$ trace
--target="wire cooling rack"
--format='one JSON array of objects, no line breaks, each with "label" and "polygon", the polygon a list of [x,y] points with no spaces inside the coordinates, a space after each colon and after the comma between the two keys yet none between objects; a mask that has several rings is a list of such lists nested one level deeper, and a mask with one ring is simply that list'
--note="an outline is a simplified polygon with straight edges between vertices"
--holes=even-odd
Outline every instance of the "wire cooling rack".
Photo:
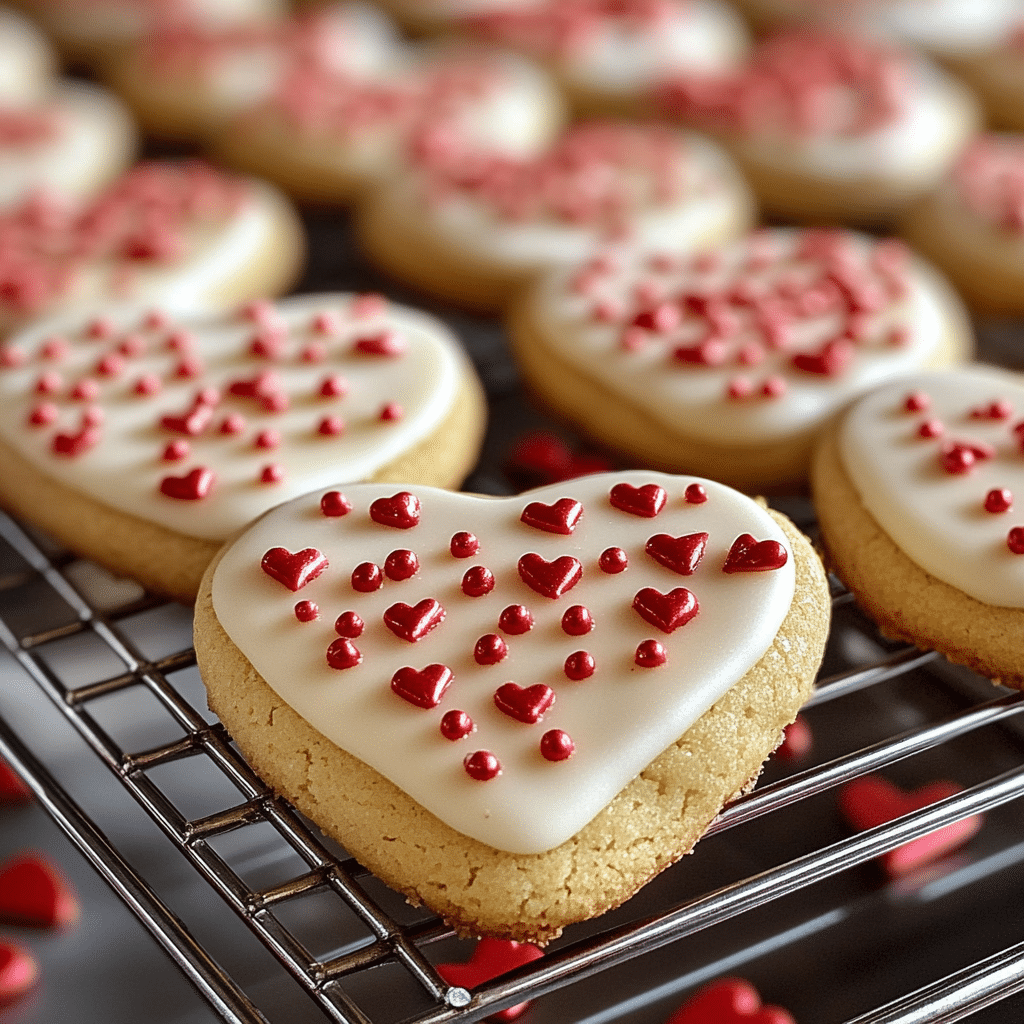
[{"label": "wire cooling rack", "polygon": [[[532,997],[531,1022],[665,1021],[693,987],[726,972],[770,976],[800,1022],[879,1024],[958,1021],[992,1006],[978,1021],[1019,1021],[1024,989],[1023,912],[1019,883],[1024,853],[1024,695],[994,687],[930,654],[884,642],[837,586],[834,598],[835,624],[822,676],[805,711],[819,749],[812,766],[772,766],[759,789],[725,809],[691,858],[670,869],[623,907],[595,923],[573,927],[542,959],[471,992],[447,985],[433,964],[467,955],[442,922],[406,907],[261,783],[204,706],[181,609],[116,587],[6,519],[0,519],[0,639],[12,658],[205,881],[274,955],[324,1020],[353,1024],[472,1022]],[[88,815],[6,721],[0,717],[0,751],[27,780],[44,807],[226,1022],[271,1020]],[[870,771],[913,785],[938,771],[965,785],[961,793],[862,834],[845,833],[834,814],[835,787]],[[887,850],[965,816],[985,813],[985,826],[966,851],[910,878],[887,882],[873,860]],[[288,853],[289,871],[271,884],[253,885],[222,841],[256,828]],[[124,746],[108,722],[112,705],[143,695],[158,706],[172,737],[143,749]],[[138,625],[158,621],[169,613],[181,636],[162,636],[172,648],[152,655]],[[215,805],[198,815],[181,810],[196,789]],[[82,659],[67,652],[89,649],[91,676],[78,679]],[[973,928],[968,903],[984,918],[984,928]],[[315,914],[294,913],[315,898]],[[799,963],[815,981],[800,981]],[[891,956],[902,957],[895,979]]]}]

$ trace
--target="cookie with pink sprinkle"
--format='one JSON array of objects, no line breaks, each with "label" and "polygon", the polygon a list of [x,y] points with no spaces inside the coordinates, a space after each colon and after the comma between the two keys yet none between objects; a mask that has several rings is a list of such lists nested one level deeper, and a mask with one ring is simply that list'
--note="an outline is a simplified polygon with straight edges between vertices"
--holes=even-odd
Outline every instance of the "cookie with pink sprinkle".
[{"label": "cookie with pink sprinkle", "polygon": [[227,537],[279,502],[335,480],[396,479],[456,487],[475,463],[485,418],[481,389],[460,345],[437,320],[374,295],[311,295],[272,304],[263,300],[229,312],[195,312],[195,307],[101,306],[88,317],[80,311],[37,321],[0,348],[0,503],[26,521],[48,531],[76,552],[177,600],[193,600],[206,564]]},{"label": "cookie with pink sprinkle", "polygon": [[528,386],[552,409],[588,435],[648,466],[712,476],[753,493],[804,487],[815,438],[840,408],[879,382],[927,366],[947,366],[968,358],[974,345],[965,312],[947,282],[898,240],[879,240],[850,231],[763,229],[726,246],[687,258],[640,250],[611,251],[541,278],[512,309],[510,323],[513,350]]}]

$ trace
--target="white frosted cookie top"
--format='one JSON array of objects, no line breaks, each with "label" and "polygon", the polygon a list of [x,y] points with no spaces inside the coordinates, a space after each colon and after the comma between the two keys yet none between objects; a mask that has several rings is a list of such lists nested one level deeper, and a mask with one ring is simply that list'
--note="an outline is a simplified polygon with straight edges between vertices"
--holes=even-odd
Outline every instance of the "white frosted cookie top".
[{"label": "white frosted cookie top", "polygon": [[1024,609],[1024,519],[1019,512],[1024,496],[1024,464],[1021,459],[1022,419],[1024,415],[1024,382],[1019,375],[977,365],[946,373],[919,373],[892,383],[866,396],[844,417],[838,438],[841,462],[867,510],[902,551],[928,573],[985,604]]},{"label": "white frosted cookie top", "polygon": [[386,183],[374,200],[386,210],[394,228],[501,269],[532,270],[581,260],[600,243],[615,239],[677,252],[694,250],[733,232],[746,221],[752,200],[728,157],[706,139],[658,125],[638,125],[621,122],[591,122],[570,127],[546,153],[528,160],[454,147],[424,156],[417,171]]},{"label": "white frosted cookie top", "polygon": [[851,398],[887,378],[927,365],[940,349],[959,312],[943,284],[898,241],[877,242],[853,232],[779,229],[757,232],[741,241],[691,258],[612,250],[579,267],[555,272],[540,280],[527,299],[533,337],[563,363],[645,411],[671,435],[729,446],[771,443],[813,431]]},{"label": "white frosted cookie top", "polygon": [[87,199],[120,170],[131,153],[134,128],[130,115],[118,99],[104,90],[82,83],[68,81],[56,84],[48,95],[35,103],[8,107],[0,105],[0,210],[22,201],[35,192],[43,192],[69,202],[79,202]]},{"label": "white frosted cookie top", "polygon": [[500,500],[423,488],[367,484],[342,488],[350,510],[342,516],[322,513],[320,491],[274,510],[231,546],[216,569],[213,584],[214,613],[226,632],[279,696],[331,741],[369,764],[452,828],[498,849],[519,853],[545,852],[570,838],[754,665],[772,643],[793,599],[795,571],[784,533],[757,503],[718,483],[637,471],[591,476]]},{"label": "white frosted cookie top", "polygon": [[54,55],[42,34],[28,21],[13,11],[0,8],[0,105],[28,103],[35,101],[45,92],[49,76],[55,63]]},{"label": "white frosted cookie top", "polygon": [[45,321],[15,336],[3,349],[0,370],[0,437],[43,473],[106,504],[191,537],[219,541],[277,503],[330,482],[365,478],[430,436],[454,404],[461,370],[457,343],[434,318],[371,296],[313,295],[277,303],[255,303],[239,313],[145,313],[137,306],[114,306],[91,318],[70,315]]}]

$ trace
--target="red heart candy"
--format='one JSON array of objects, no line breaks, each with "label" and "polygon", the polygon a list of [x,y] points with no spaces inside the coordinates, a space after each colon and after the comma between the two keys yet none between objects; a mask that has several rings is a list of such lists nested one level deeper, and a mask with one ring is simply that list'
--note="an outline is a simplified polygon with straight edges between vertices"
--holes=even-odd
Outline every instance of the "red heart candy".
[{"label": "red heart candy", "polygon": [[[437,971],[449,985],[470,989],[543,956],[542,950],[532,944],[488,938],[480,939],[469,961],[465,964],[445,963],[437,965]],[[525,1011],[529,1003],[523,1002],[491,1015],[488,1020],[506,1022],[513,1020]]]},{"label": "red heart candy", "polygon": [[[842,813],[856,830],[869,829],[958,793],[962,788],[949,781],[935,781],[909,793],[878,776],[865,776],[846,784],[839,792],[839,806]],[[879,861],[890,876],[899,876],[940,857],[966,843],[981,827],[982,815],[974,815],[934,831],[880,856]]]},{"label": "red heart candy", "polygon": [[370,505],[370,515],[372,520],[378,524],[400,529],[408,529],[414,527],[418,524],[420,516],[420,504],[419,499],[409,492],[400,492],[388,498],[379,498]]},{"label": "red heart candy", "polygon": [[665,595],[653,588],[642,588],[634,597],[633,608],[648,622],[667,633],[671,633],[691,620],[699,612],[699,605],[695,596],[688,589],[679,587]]},{"label": "red heart candy", "polygon": [[282,391],[283,385],[277,374],[268,370],[256,374],[253,378],[236,380],[229,385],[229,392],[233,395],[240,397],[249,397],[264,398]]},{"label": "red heart candy", "polygon": [[656,484],[648,484],[637,487],[627,483],[619,483],[611,488],[609,499],[613,507],[634,515],[647,518],[652,518],[658,515],[664,507],[668,496],[664,488]]},{"label": "red heart candy", "polygon": [[558,436],[541,430],[524,436],[514,446],[510,460],[512,468],[541,476],[547,483],[565,479],[570,474],[573,458],[571,450]]},{"label": "red heart candy", "polygon": [[537,501],[528,504],[521,515],[521,521],[529,526],[549,532],[564,535],[571,535],[578,523],[584,511],[582,503],[570,498],[563,498],[550,505]]},{"label": "red heart candy", "polygon": [[782,544],[773,540],[757,541],[751,534],[741,534],[733,543],[723,567],[724,572],[729,573],[767,571],[778,569],[785,565],[788,559],[788,552]]},{"label": "red heart candy", "polygon": [[0,804],[29,802],[32,798],[32,792],[24,782],[4,760],[0,759]]},{"label": "red heart candy", "polygon": [[402,355],[406,350],[406,344],[400,335],[390,331],[384,331],[377,335],[363,337],[357,340],[354,345],[354,349],[362,354],[386,357],[396,357]]},{"label": "red heart candy", "polygon": [[440,664],[430,664],[420,671],[410,667],[403,667],[394,674],[391,683],[391,688],[398,696],[420,708],[429,709],[436,707],[440,702],[453,679],[453,674],[448,667]]},{"label": "red heart candy", "polygon": [[214,408],[210,405],[197,401],[190,410],[180,415],[166,415],[161,418],[161,425],[164,429],[192,436],[200,435],[210,424],[214,416]]},{"label": "red heart candy", "polygon": [[362,662],[362,654],[351,640],[346,638],[338,638],[328,648],[326,657],[329,665],[333,668],[341,670],[354,667]]},{"label": "red heart candy", "polygon": [[89,450],[99,442],[101,435],[99,430],[93,427],[85,427],[75,434],[57,434],[53,439],[52,445],[53,451],[57,454],[75,457]]},{"label": "red heart candy", "polygon": [[555,692],[545,684],[538,683],[524,689],[513,682],[507,682],[498,688],[494,695],[495,705],[505,714],[523,723],[532,724],[539,722],[555,701]]},{"label": "red heart candy", "polygon": [[675,538],[667,534],[658,534],[651,537],[645,547],[645,551],[659,563],[682,575],[691,575],[696,569],[704,554],[709,535],[704,531]]},{"label": "red heart candy", "polygon": [[531,589],[544,596],[554,599],[560,597],[578,583],[582,576],[582,564],[573,556],[561,556],[551,561],[546,560],[536,553],[528,553],[519,558],[518,571],[521,578]]},{"label": "red heart candy", "polygon": [[58,872],[57,868],[38,855],[26,854],[8,861],[0,870],[0,919],[7,923],[40,927],[63,927],[74,923],[79,915],[78,901],[69,885]]},{"label": "red heart candy", "polygon": [[813,736],[810,726],[804,716],[798,714],[797,719],[784,729],[783,739],[776,751],[775,755],[781,762],[790,763],[802,760],[810,751],[813,745]]},{"label": "red heart candy", "polygon": [[392,605],[384,612],[383,619],[385,624],[396,636],[409,642],[419,641],[442,622],[446,615],[446,610],[439,602],[431,598],[425,598],[412,607],[402,601]]},{"label": "red heart candy", "polygon": [[268,549],[261,561],[261,567],[264,572],[294,592],[298,591],[308,583],[317,578],[329,565],[327,557],[315,548],[306,548],[294,553],[282,547]]},{"label": "red heart candy", "polygon": [[162,479],[160,485],[160,492],[169,497],[182,500],[198,500],[203,498],[211,491],[216,479],[214,472],[209,468],[197,467],[183,477],[169,476]]},{"label": "red heart candy", "polygon": [[30,952],[17,944],[0,940],[0,1004],[10,1003],[25,994],[38,980],[39,972],[38,964]]},{"label": "red heart candy", "polygon": [[748,981],[730,978],[717,981],[699,992],[670,1018],[667,1024],[796,1024],[789,1012],[777,1006],[763,1004],[757,991]]},{"label": "red heart candy", "polygon": [[793,356],[791,362],[794,367],[809,373],[825,376],[837,376],[843,372],[852,359],[854,354],[853,345],[843,339],[834,339],[825,344],[817,353],[799,353]]}]

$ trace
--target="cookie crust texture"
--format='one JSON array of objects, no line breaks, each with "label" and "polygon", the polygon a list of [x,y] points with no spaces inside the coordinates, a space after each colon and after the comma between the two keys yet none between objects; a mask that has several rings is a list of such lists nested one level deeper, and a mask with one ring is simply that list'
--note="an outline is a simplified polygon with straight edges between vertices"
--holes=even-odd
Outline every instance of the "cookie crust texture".
[{"label": "cookie crust texture", "polygon": [[[186,536],[163,526],[120,511],[60,483],[34,467],[12,448],[0,441],[0,505],[14,515],[56,537],[69,548],[120,575],[131,576],[147,589],[189,605],[195,600],[204,571],[221,546],[221,542]],[[486,401],[474,372],[468,366],[451,410],[432,435],[371,475],[370,480],[404,482],[411,480],[423,485],[457,488],[475,465],[486,422]]]},{"label": "cookie crust texture", "polygon": [[787,535],[795,559],[796,585],[792,606],[771,646],[756,665],[686,732],[616,796],[603,811],[571,839],[545,854],[502,853],[445,825],[380,774],[330,742],[286,706],[225,634],[212,608],[211,585],[217,559],[206,571],[196,608],[195,647],[211,705],[260,776],[370,869],[414,904],[425,904],[463,935],[485,935],[544,944],[558,936],[566,925],[591,918],[621,904],[653,877],[689,852],[724,804],[751,788],[765,760],[810,694],[827,635],[831,603],[824,570],[809,541],[783,516],[772,513]]},{"label": "cookie crust texture", "polygon": [[1024,662],[1020,639],[1024,625],[1024,610],[987,605],[929,574],[899,548],[864,506],[842,463],[838,447],[838,424],[834,424],[817,445],[812,470],[812,492],[828,563],[854,595],[861,608],[876,621],[886,636],[942,653],[948,660],[965,666],[1005,686],[1024,690]]}]

